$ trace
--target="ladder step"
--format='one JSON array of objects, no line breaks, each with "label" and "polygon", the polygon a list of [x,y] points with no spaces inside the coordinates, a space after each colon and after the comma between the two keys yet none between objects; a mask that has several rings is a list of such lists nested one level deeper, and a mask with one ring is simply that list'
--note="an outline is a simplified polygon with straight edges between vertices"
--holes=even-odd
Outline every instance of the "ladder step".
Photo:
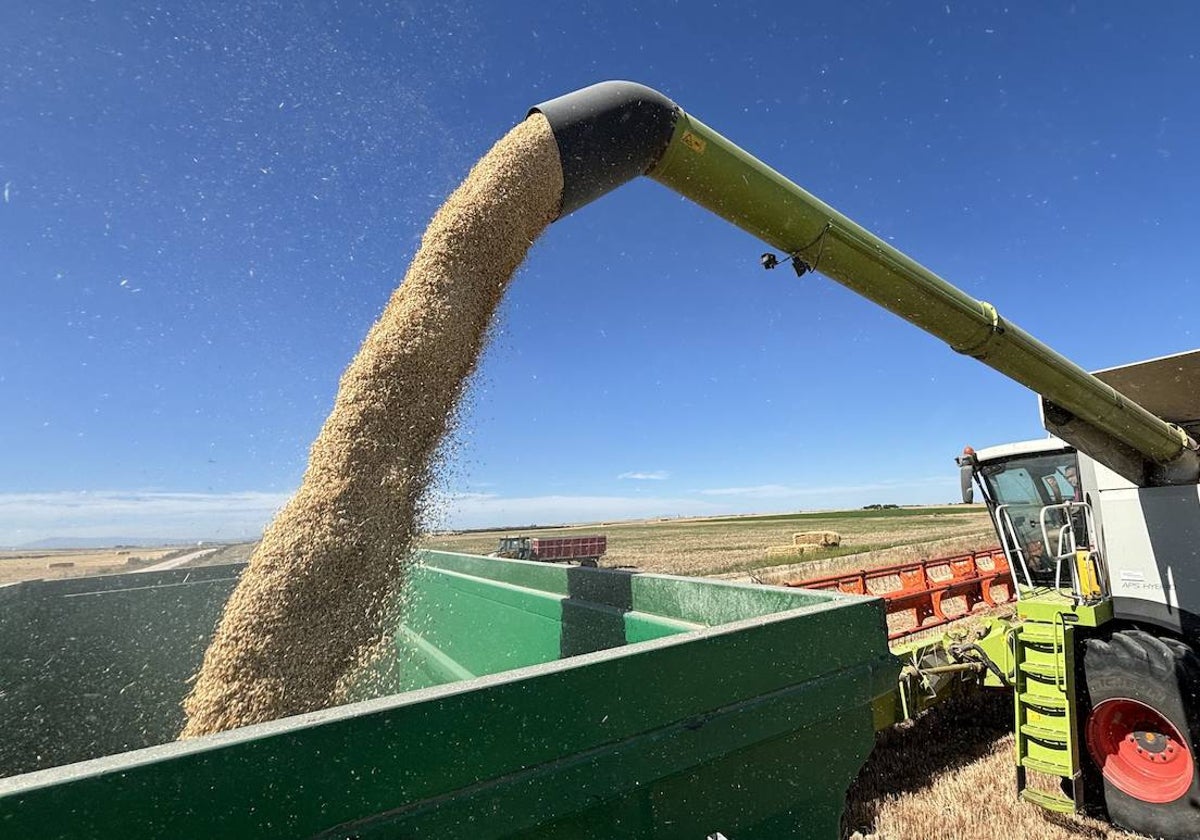
[{"label": "ladder step", "polygon": [[1038,805],[1048,810],[1060,813],[1074,813],[1076,809],[1074,801],[1061,795],[1025,787],[1020,793],[1022,799]]},{"label": "ladder step", "polygon": [[1055,667],[1054,662],[1033,662],[1026,660],[1020,664],[1021,671],[1032,674],[1037,677],[1044,677],[1047,679],[1053,679],[1061,674],[1060,668]]},{"label": "ladder step", "polygon": [[1052,664],[1044,664],[1026,661],[1019,664],[1020,670],[1037,678],[1043,678],[1047,680],[1055,680],[1059,675],[1058,669]]},{"label": "ladder step", "polygon": [[1046,775],[1055,776],[1062,778],[1071,778],[1073,773],[1068,754],[1067,761],[1062,763],[1042,761],[1024,755],[1020,760],[1020,764],[1027,768]]},{"label": "ladder step", "polygon": [[1052,744],[1061,744],[1065,746],[1069,740],[1069,736],[1064,727],[1063,729],[1053,728],[1026,723],[1020,727],[1022,734],[1041,742]]},{"label": "ladder step", "polygon": [[1018,637],[1019,641],[1027,641],[1043,644],[1060,645],[1061,639],[1053,625],[1039,625],[1026,623],[1021,626]]},{"label": "ladder step", "polygon": [[1068,707],[1065,697],[1061,692],[1054,695],[1035,694],[1025,692],[1018,694],[1018,699],[1021,704],[1032,707],[1040,711],[1054,713],[1065,713]]}]

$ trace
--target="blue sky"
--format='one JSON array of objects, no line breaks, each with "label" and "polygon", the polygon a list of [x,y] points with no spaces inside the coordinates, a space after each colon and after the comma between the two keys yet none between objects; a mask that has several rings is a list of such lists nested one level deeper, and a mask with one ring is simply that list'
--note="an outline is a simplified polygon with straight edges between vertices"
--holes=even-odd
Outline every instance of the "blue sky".
[{"label": "blue sky", "polygon": [[[119,535],[236,538],[255,534],[300,480],[310,443],[331,406],[338,377],[403,272],[430,214],[489,145],[536,102],[607,77],[649,83],[797,182],[1090,369],[1195,348],[1190,300],[1196,289],[1200,106],[1199,13],[1192,4],[1162,4],[1155,15],[1123,3],[791,3],[685,4],[202,3],[153,5],[49,2],[10,12],[0,33],[0,402],[0,546],[50,536]],[[947,502],[957,494],[953,455],[961,448],[1041,435],[1033,395],[822,277],[759,270],[760,243],[648,181],[634,183],[551,227],[512,287],[471,396],[443,492],[446,525],[482,525],[715,512],[814,509],[882,502]]]}]

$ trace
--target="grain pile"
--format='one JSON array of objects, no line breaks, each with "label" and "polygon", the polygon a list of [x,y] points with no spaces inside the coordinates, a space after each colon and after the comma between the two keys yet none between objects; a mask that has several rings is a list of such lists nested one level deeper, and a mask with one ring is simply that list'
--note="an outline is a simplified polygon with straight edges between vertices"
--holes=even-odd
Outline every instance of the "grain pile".
[{"label": "grain pile", "polygon": [[493,314],[511,277],[534,240],[558,213],[563,178],[555,143],[545,118],[535,114],[495,144],[436,214],[403,281],[342,378],[333,410],[312,447],[301,487],[267,529],[226,609],[185,706],[187,722],[181,737],[197,736],[325,707],[337,699],[339,682],[380,639],[387,608],[404,577],[424,495],[433,477],[435,454],[451,424],[456,404],[484,346]]}]

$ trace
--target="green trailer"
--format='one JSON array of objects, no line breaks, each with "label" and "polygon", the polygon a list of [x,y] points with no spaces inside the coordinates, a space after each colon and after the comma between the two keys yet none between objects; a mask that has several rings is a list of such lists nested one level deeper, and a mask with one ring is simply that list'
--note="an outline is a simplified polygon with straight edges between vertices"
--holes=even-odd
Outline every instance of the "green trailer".
[{"label": "green trailer", "polygon": [[390,652],[361,674],[356,703],[180,743],[173,740],[182,723],[181,701],[240,566],[21,584],[0,589],[0,804],[0,837],[100,837],[463,838],[533,837],[760,838],[835,837],[847,787],[871,751],[875,728],[892,720],[898,662],[887,649],[882,601],[870,598],[426,551],[413,574]]}]

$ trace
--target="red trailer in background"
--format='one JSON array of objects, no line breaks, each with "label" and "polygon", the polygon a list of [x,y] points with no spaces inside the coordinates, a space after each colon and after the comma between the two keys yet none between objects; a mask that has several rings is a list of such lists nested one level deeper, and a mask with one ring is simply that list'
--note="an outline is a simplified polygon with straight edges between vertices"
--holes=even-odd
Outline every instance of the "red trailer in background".
[{"label": "red trailer in background", "polygon": [[501,538],[498,550],[493,555],[499,557],[550,562],[558,562],[569,561],[588,566],[596,566],[600,557],[605,554],[607,546],[607,537],[602,535],[588,535],[575,537],[539,537],[531,538],[522,536]]},{"label": "red trailer in background", "polygon": [[568,560],[598,560],[606,552],[607,536],[588,536],[561,538],[534,538],[530,539],[532,559],[549,561]]}]

